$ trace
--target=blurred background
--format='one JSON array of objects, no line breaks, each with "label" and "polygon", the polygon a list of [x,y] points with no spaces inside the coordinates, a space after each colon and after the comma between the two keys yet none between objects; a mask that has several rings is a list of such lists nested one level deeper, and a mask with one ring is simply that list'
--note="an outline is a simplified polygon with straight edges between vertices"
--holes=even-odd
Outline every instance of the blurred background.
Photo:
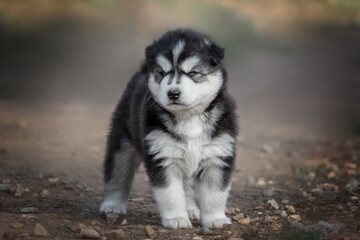
[{"label": "blurred background", "polygon": [[230,91],[237,99],[240,115],[243,119],[243,136],[252,126],[251,132],[275,131],[268,125],[275,124],[282,129],[294,133],[303,133],[304,128],[314,134],[333,133],[360,134],[359,111],[360,85],[360,2],[355,0],[283,0],[269,1],[265,0],[179,1],[123,1],[119,0],[101,1],[52,1],[42,0],[14,1],[0,0],[0,100],[21,102],[62,103],[110,104],[114,106],[121,94],[126,83],[138,69],[144,57],[144,48],[168,30],[175,28],[191,28],[207,34],[226,49],[226,64],[230,79]]},{"label": "blurred background", "polygon": [[[98,218],[97,211],[102,196],[102,163],[109,120],[127,82],[139,68],[144,58],[144,48],[168,30],[176,28],[191,28],[206,34],[225,49],[225,63],[229,77],[229,91],[236,99],[241,126],[237,162],[229,205],[249,210],[248,215],[254,214],[252,207],[266,204],[270,196],[279,200],[284,197],[316,203],[308,208],[300,203],[295,206],[306,224],[322,220],[325,215],[317,215],[316,207],[322,206],[320,213],[328,213],[326,221],[337,215],[336,221],[349,222],[346,229],[357,238],[360,227],[352,222],[360,214],[350,215],[357,200],[345,194],[334,196],[339,202],[356,201],[332,210],[320,197],[314,202],[315,185],[328,180],[344,189],[349,179],[358,179],[353,185],[359,189],[360,127],[360,0],[352,0],[123,0],[0,0],[0,182],[17,184],[17,192],[24,185],[28,190],[21,196],[0,195],[0,209],[4,210],[0,222],[16,218],[18,205],[29,201],[40,209],[51,213],[50,222],[54,220],[53,226],[45,225],[49,231],[58,227],[57,220],[64,213],[52,209],[53,203],[64,199],[60,208],[71,212],[66,218],[73,219],[82,216]],[[133,197],[147,196],[145,205],[129,204],[131,209],[146,208],[139,215],[150,209],[156,215],[153,224],[158,225],[159,219],[151,196],[144,169],[141,169],[135,180]],[[278,230],[255,226],[254,230],[248,229],[248,240]],[[50,195],[38,202],[42,189],[50,189]],[[136,212],[130,210],[130,221],[136,221]],[[74,238],[66,232],[60,231],[64,238]],[[0,223],[0,233],[9,229]],[[263,189],[272,191],[272,195],[263,194]],[[82,208],[91,210],[84,213]],[[79,196],[82,202],[76,202]]]},{"label": "blurred background", "polygon": [[[95,164],[97,172],[92,180],[99,182],[108,124],[112,112],[127,82],[139,68],[144,58],[144,48],[168,30],[176,28],[191,28],[209,35],[226,50],[225,64],[229,74],[229,90],[237,102],[241,125],[240,143],[241,167],[256,175],[260,166],[264,166],[269,159],[257,160],[257,150],[266,144],[273,148],[285,149],[287,145],[297,148],[305,141],[306,149],[310,145],[307,141],[317,141],[339,137],[355,137],[360,135],[360,2],[356,0],[282,0],[270,1],[264,0],[180,1],[170,0],[126,1],[116,0],[96,1],[0,0],[0,143],[5,157],[2,164],[18,166],[29,165],[41,168],[52,166],[61,172],[68,168],[67,163],[72,163],[72,167],[84,173],[83,164]],[[278,158],[280,167],[284,159]]]}]

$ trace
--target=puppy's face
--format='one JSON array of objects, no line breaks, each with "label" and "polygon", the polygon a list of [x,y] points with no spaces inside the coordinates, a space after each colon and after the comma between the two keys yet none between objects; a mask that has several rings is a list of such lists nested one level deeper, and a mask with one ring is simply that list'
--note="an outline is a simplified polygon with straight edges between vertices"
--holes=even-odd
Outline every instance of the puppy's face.
[{"label": "puppy's face", "polygon": [[202,110],[207,107],[217,94],[224,84],[224,78],[221,63],[223,56],[223,50],[210,41],[207,37],[203,36],[191,31],[177,31],[169,33],[146,49],[149,71],[148,86],[155,100],[162,106],[171,112],[184,111],[192,109],[197,109]]}]

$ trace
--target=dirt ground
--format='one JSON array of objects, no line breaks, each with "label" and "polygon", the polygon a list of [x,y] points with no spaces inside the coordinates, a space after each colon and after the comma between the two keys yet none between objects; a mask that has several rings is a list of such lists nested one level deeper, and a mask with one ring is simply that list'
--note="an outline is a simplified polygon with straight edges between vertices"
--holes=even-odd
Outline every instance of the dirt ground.
[{"label": "dirt ground", "polygon": [[[114,223],[107,222],[98,212],[103,193],[102,176],[102,166],[108,122],[125,82],[117,83],[114,77],[103,73],[114,73],[128,79],[140,61],[132,55],[122,56],[126,64],[120,71],[115,61],[132,41],[122,41],[123,48],[116,53],[111,43],[101,54],[93,49],[100,49],[95,44],[88,48],[81,42],[83,49],[89,50],[82,58],[61,62],[62,69],[57,69],[56,77],[48,74],[34,75],[32,82],[16,81],[17,71],[13,68],[1,76],[9,79],[7,89],[0,90],[0,239],[80,239],[86,228],[95,231],[94,238],[111,239],[115,234],[110,230],[119,229],[117,238],[136,239],[305,239],[360,239],[360,136],[346,131],[349,116],[359,116],[359,69],[358,41],[348,41],[334,37],[331,41],[321,39],[308,45],[295,45],[279,52],[266,50],[253,50],[240,60],[228,64],[231,94],[236,98],[241,125],[241,132],[238,143],[236,169],[233,174],[232,187],[227,206],[227,215],[233,219],[233,224],[204,234],[199,222],[195,221],[192,229],[172,230],[161,228],[160,218],[154,202],[144,169],[140,168],[136,176],[125,222],[121,219]],[[99,56],[106,66],[102,73],[97,67],[101,61],[88,56]],[[55,69],[40,66],[50,73]],[[80,75],[86,70],[86,75]]]}]

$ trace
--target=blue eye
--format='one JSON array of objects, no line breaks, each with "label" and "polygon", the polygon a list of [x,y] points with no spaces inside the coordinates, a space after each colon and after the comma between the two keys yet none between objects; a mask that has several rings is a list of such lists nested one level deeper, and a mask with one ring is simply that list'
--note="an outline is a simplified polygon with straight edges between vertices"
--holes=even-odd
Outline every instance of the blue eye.
[{"label": "blue eye", "polygon": [[192,71],[187,74],[192,77],[196,75],[198,73],[194,71]]}]

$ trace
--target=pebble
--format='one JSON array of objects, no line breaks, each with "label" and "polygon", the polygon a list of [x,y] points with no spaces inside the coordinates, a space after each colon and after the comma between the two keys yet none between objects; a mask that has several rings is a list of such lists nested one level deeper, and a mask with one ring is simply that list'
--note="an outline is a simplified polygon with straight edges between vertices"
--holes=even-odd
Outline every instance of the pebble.
[{"label": "pebble", "polygon": [[113,240],[124,239],[126,238],[124,231],[121,229],[115,229],[117,230],[113,230],[106,233],[105,235],[109,240]]},{"label": "pebble", "polygon": [[288,221],[291,223],[293,223],[301,221],[301,219],[299,215],[289,215],[288,217]]},{"label": "pebble", "polygon": [[19,212],[24,213],[37,213],[40,211],[35,207],[26,207],[19,210],[21,211]]},{"label": "pebble", "polygon": [[308,176],[310,180],[314,180],[316,176],[315,172],[309,172]]},{"label": "pebble", "polygon": [[46,229],[39,223],[38,222],[35,226],[34,231],[34,235],[37,236],[48,236],[48,233]]},{"label": "pebble", "polygon": [[269,204],[270,208],[275,209],[279,209],[279,207],[278,203],[273,199],[270,200],[269,199],[267,203]]},{"label": "pebble", "polygon": [[264,144],[261,148],[261,151],[265,153],[273,153],[274,151],[273,147],[269,146],[271,145]]},{"label": "pebble", "polygon": [[15,229],[19,229],[23,227],[25,225],[21,223],[13,223],[9,225]]},{"label": "pebble", "polygon": [[283,209],[280,214],[282,217],[287,217],[287,214]]},{"label": "pebble", "polygon": [[82,229],[80,233],[80,236],[84,238],[97,239],[101,236],[100,235],[96,230],[89,228],[84,228],[86,229]]},{"label": "pebble", "polygon": [[283,204],[288,204],[289,202],[289,200],[288,199],[284,199],[280,202]]},{"label": "pebble", "polygon": [[24,187],[20,184],[16,184],[16,187],[14,195],[16,197],[21,197],[25,191]]},{"label": "pebble", "polygon": [[265,186],[266,184],[266,182],[264,178],[259,178],[257,182],[257,185],[260,186]]},{"label": "pebble", "polygon": [[291,213],[295,213],[296,212],[295,208],[291,205],[289,205],[288,207],[287,205],[287,210]]},{"label": "pebble", "polygon": [[270,197],[274,195],[275,193],[275,188],[273,187],[270,188],[263,191],[263,195],[266,197]]},{"label": "pebble", "polygon": [[358,200],[360,198],[356,196],[351,196],[350,199],[353,200]]},{"label": "pebble", "polygon": [[121,221],[120,225],[126,225],[127,223],[127,221],[125,217],[122,222]]},{"label": "pebble", "polygon": [[152,227],[150,225],[146,225],[148,226],[145,226],[145,230],[148,237],[152,238],[156,236],[156,234]]},{"label": "pebble", "polygon": [[205,227],[202,227],[199,232],[200,235],[211,235],[212,233],[212,232],[209,228]]},{"label": "pebble", "polygon": [[83,229],[87,228],[87,226],[85,226],[85,225],[81,223],[72,222],[68,221],[70,222],[66,222],[65,225],[67,228],[73,232],[78,232]]},{"label": "pebble", "polygon": [[244,214],[242,213],[235,215],[232,219],[239,222],[241,220],[245,218]]},{"label": "pebble", "polygon": [[356,170],[355,169],[357,168],[357,165],[353,163],[349,162],[347,162],[343,165],[347,168]]},{"label": "pebble", "polygon": [[40,196],[43,198],[48,197],[50,196],[50,194],[49,190],[45,189],[41,192]]},{"label": "pebble", "polygon": [[251,224],[250,223],[250,219],[251,218],[247,217],[246,218],[239,220],[238,223],[245,225]]},{"label": "pebble", "polygon": [[242,238],[230,238],[227,240],[245,240]]},{"label": "pebble", "polygon": [[11,184],[0,184],[0,191],[9,192],[16,190],[15,189],[15,185]]},{"label": "pebble", "polygon": [[56,177],[52,177],[54,178],[48,178],[48,180],[51,184],[55,184],[58,183],[60,179]]},{"label": "pebble", "polygon": [[236,208],[231,207],[230,208],[226,208],[226,211],[224,211],[228,214],[234,214],[236,210],[234,209]]},{"label": "pebble", "polygon": [[196,236],[191,239],[195,240],[204,240],[200,237]]},{"label": "pebble", "polygon": [[335,172],[332,171],[328,173],[327,178],[330,179],[335,179],[336,177],[336,176]]}]

